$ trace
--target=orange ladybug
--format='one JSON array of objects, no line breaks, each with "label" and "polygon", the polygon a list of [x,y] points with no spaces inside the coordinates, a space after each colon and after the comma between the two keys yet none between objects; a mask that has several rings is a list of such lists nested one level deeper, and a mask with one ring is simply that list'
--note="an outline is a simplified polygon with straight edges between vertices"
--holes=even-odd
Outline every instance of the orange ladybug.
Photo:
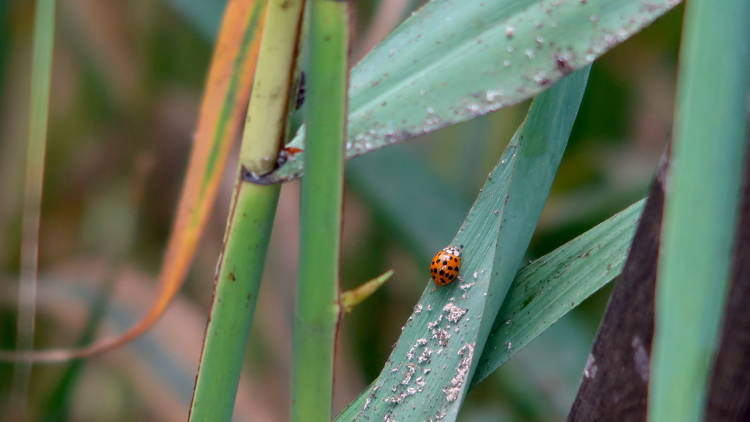
[{"label": "orange ladybug", "polygon": [[430,274],[432,279],[436,285],[441,286],[447,285],[454,281],[458,276],[461,263],[461,249],[454,247],[446,247],[436,253],[430,265]]}]

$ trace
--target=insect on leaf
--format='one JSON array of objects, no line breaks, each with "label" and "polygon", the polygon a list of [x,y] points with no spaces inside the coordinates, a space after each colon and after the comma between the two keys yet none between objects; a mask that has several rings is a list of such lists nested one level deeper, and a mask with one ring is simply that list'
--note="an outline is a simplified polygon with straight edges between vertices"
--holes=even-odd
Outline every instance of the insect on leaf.
[{"label": "insect on leaf", "polygon": [[537,98],[532,105],[526,120],[511,141],[496,167],[490,175],[451,245],[464,247],[461,270],[462,280],[438,288],[430,281],[408,321],[400,338],[380,375],[364,394],[347,409],[337,420],[455,420],[487,337],[510,284],[519,269],[567,142],[585,88],[588,72],[588,68],[571,75]]}]

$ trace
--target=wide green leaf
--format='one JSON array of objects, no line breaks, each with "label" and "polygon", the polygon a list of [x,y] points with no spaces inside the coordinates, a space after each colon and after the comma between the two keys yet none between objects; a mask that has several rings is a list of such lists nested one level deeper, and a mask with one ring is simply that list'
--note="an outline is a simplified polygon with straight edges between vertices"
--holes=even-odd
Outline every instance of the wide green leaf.
[{"label": "wide green leaf", "polygon": [[454,420],[467,390],[477,361],[493,322],[512,280],[519,269],[567,142],[584,90],[588,74],[588,68],[567,78],[535,100],[523,125],[511,141],[497,166],[490,175],[473,206],[450,245],[463,247],[462,281],[438,288],[430,281],[407,323],[400,338],[380,375],[365,393],[340,416],[340,420],[424,420],[433,419]]},{"label": "wide green leaf", "polygon": [[528,265],[521,270],[514,281],[499,312],[479,362],[472,382],[476,383],[485,378],[550,326],[615,277],[621,273],[644,203],[642,199],[588,231]]},{"label": "wide green leaf", "polygon": [[[349,97],[348,158],[487,113],[532,97],[565,75],[590,63],[605,52],[632,35],[677,4],[680,0],[492,0],[461,2],[453,0],[433,0],[412,15],[352,70]],[[273,183],[301,176],[304,152],[295,155],[275,172],[255,180],[260,183]],[[291,143],[292,147],[305,148],[301,130]]]}]

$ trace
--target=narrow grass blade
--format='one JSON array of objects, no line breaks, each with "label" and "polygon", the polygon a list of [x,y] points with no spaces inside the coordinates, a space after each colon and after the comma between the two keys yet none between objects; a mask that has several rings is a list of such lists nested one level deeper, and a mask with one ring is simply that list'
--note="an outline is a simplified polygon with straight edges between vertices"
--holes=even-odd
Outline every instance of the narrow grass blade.
[{"label": "narrow grass blade", "polygon": [[550,253],[525,266],[516,277],[497,316],[478,364],[472,383],[476,383],[484,379],[522,348],[584,300],[621,273],[644,203],[641,200]]},{"label": "narrow grass blade", "polygon": [[300,260],[294,326],[291,421],[326,421],[331,420],[335,342],[341,311],[339,303],[339,263],[343,193],[344,147],[346,132],[346,104],[348,65],[348,2],[336,0],[312,0],[310,5],[307,44],[308,97],[305,115],[309,135],[305,160],[308,171],[302,180],[300,215]]},{"label": "narrow grass blade", "polygon": [[740,189],[746,140],[747,95],[750,84],[750,2],[742,0],[728,0],[719,5],[709,0],[694,0],[687,4],[679,76],[672,165],[666,196],[656,295],[656,316],[648,415],[651,421],[679,420],[689,422],[703,419],[709,370],[717,347],[718,330],[729,279],[733,243],[740,201]]},{"label": "narrow grass blade", "polygon": [[[351,77],[347,153],[348,158],[487,113],[532,97],[565,75],[591,62],[678,4],[679,0],[634,1],[630,0],[492,0],[457,2],[449,0],[432,0],[410,17],[353,69]],[[255,181],[262,183],[272,183],[297,177],[302,173],[303,154],[298,154],[274,173]],[[303,132],[299,132],[290,146],[304,149]]]},{"label": "narrow grass blade", "polygon": [[[54,42],[56,0],[37,0],[35,9],[31,76],[30,104],[22,226],[22,236],[18,306],[16,348],[20,350],[28,350],[33,348],[34,341],[36,306],[38,266],[39,234],[46,148],[51,74]],[[13,367],[12,396],[18,407],[20,418],[25,411],[32,365],[28,362],[20,362]]]},{"label": "narrow grass blade", "polygon": [[427,420],[431,418],[451,421],[456,419],[460,405],[467,391],[481,351],[506,293],[519,268],[564,150],[583,94],[588,74],[588,68],[571,75],[537,98],[532,105],[526,120],[511,141],[500,161],[489,177],[473,206],[451,244],[465,247],[461,272],[463,280],[439,289],[430,281],[414,311],[381,374],[365,393],[339,416],[338,420]]},{"label": "narrow grass blade", "polygon": [[197,129],[174,225],[168,242],[159,277],[159,292],[149,312],[133,327],[125,333],[112,338],[101,339],[91,345],[78,349],[62,349],[35,351],[0,351],[0,360],[24,360],[53,362],[91,356],[122,346],[145,332],[157,322],[183,284],[217,195],[218,186],[225,169],[230,149],[243,121],[243,106],[247,103],[254,73],[263,21],[264,0],[229,0],[208,76]]},{"label": "narrow grass blade", "polygon": [[[285,104],[280,108],[278,94],[269,96],[267,91],[256,87],[279,86],[284,83],[290,85],[295,68],[295,62],[304,0],[269,0],[267,8],[256,77],[245,126],[236,188],[225,236],[225,247],[220,259],[210,317],[206,332],[190,413],[190,421],[227,421],[231,419],[249,331],[251,327],[279,193],[280,186],[261,186],[249,183],[245,180],[249,171],[245,164],[263,162],[273,148],[280,148],[280,141],[286,137],[287,106],[288,96],[284,96]],[[288,32],[288,37],[268,36],[277,32]],[[277,44],[280,38],[286,40],[285,45]],[[279,68],[279,63],[285,63],[286,68]],[[288,60],[273,56],[286,56]],[[287,85],[283,92],[290,92]]]}]

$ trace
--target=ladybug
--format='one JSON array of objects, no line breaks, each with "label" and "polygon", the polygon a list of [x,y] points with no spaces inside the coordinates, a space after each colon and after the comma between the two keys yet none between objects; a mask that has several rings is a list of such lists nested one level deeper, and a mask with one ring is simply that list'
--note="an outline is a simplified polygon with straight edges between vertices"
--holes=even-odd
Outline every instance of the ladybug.
[{"label": "ladybug", "polygon": [[458,275],[461,263],[461,249],[454,247],[446,247],[436,253],[430,265],[430,274],[432,279],[436,285],[441,286],[447,285],[454,281]]}]

